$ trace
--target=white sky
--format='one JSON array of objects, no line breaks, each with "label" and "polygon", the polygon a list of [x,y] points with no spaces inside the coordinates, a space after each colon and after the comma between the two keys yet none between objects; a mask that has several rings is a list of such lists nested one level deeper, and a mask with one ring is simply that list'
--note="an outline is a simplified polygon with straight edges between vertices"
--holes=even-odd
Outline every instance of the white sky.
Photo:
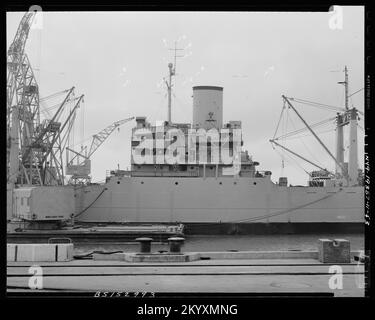
[{"label": "white sky", "polygon": [[[343,29],[331,30],[328,24],[330,13],[202,12],[43,12],[42,29],[31,30],[26,49],[39,84],[41,97],[75,86],[76,92],[85,94],[84,128],[75,128],[76,142],[88,138],[115,121],[133,116],[147,116],[149,121],[167,119],[167,104],[166,91],[161,81],[168,73],[167,63],[173,61],[173,52],[168,50],[179,38],[178,47],[185,49],[186,58],[178,58],[176,83],[172,111],[172,120],[176,122],[192,122],[192,85],[219,85],[224,87],[224,121],[241,120],[243,128],[244,146],[260,165],[259,170],[271,170],[275,181],[281,175],[287,176],[292,184],[306,184],[308,177],[299,166],[309,171],[316,168],[297,159],[298,165],[287,157],[282,171],[280,155],[272,149],[269,139],[273,137],[282,107],[281,94],[336,106],[344,106],[344,89],[336,82],[344,80],[342,71],[346,64],[349,70],[349,94],[364,87],[364,7],[343,7]],[[93,181],[104,180],[106,170],[116,169],[118,163],[123,170],[130,165],[130,133],[135,121],[122,126],[119,132],[115,131],[92,157],[92,169]],[[312,138],[305,137],[302,141],[298,139],[291,140],[285,145],[328,169],[334,169],[334,162]],[[309,124],[335,116],[335,112],[294,104]],[[7,47],[11,43],[23,13],[7,13]],[[333,123],[319,131],[333,130],[320,136],[334,154],[335,133]],[[350,104],[363,111],[363,91],[350,98]],[[304,127],[291,110],[290,115],[295,127],[289,121],[289,131]],[[358,129],[360,166],[363,167],[363,132]],[[77,126],[83,124],[82,119],[77,119]]]}]

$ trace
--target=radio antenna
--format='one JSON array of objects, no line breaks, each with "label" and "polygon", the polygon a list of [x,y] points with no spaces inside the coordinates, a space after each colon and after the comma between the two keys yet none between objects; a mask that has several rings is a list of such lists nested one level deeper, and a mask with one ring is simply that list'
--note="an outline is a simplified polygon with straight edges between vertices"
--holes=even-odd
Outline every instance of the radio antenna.
[{"label": "radio antenna", "polygon": [[171,63],[168,64],[169,72],[169,77],[168,82],[166,79],[165,81],[167,86],[168,94],[168,123],[171,123],[171,115],[172,97],[172,88],[173,86],[172,81],[172,77],[176,75],[176,64],[177,58],[181,57],[185,57],[182,55],[177,55],[177,51],[181,51],[185,49],[179,48],[177,48],[177,41],[175,41],[174,44],[174,48],[169,48],[169,50],[173,50],[174,52],[174,65]]}]

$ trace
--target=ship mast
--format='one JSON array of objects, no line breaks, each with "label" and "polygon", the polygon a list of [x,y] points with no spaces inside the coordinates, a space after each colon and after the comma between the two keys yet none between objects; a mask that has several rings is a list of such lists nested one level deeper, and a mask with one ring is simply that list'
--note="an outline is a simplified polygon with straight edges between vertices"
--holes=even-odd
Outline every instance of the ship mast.
[{"label": "ship mast", "polygon": [[347,112],[349,108],[348,107],[348,70],[346,65],[344,71],[345,77],[345,81],[338,82],[338,84],[343,84],[345,88],[345,113],[337,113],[336,122],[337,127],[336,128],[336,158],[339,165],[336,165],[336,174],[337,178],[345,177],[347,180],[347,172],[345,172],[345,168],[343,171],[344,163],[344,134],[343,129],[346,124],[348,124]]},{"label": "ship mast", "polygon": [[176,75],[175,74],[175,69],[173,69],[173,64],[171,63],[168,64],[169,72],[169,81],[166,81],[167,88],[168,92],[168,122],[170,125],[171,121],[171,115],[172,93],[172,76]]},{"label": "ship mast", "polygon": [[349,95],[348,92],[348,71],[347,66],[345,66],[344,71],[345,77],[345,81],[339,82],[337,83],[339,84],[343,84],[345,87],[345,109],[347,110],[349,109],[348,102]]},{"label": "ship mast", "polygon": [[177,55],[177,51],[183,50],[185,50],[181,48],[177,48],[177,41],[175,41],[175,45],[174,48],[169,48],[169,50],[173,50],[174,52],[174,64],[170,63],[168,65],[169,70],[169,74],[168,81],[166,79],[165,82],[167,87],[168,97],[168,122],[170,125],[171,121],[171,117],[172,99],[172,88],[173,86],[172,81],[172,77],[176,75],[176,59],[179,57],[183,57],[183,55]]},{"label": "ship mast", "polygon": [[358,154],[357,131],[357,123],[358,113],[355,107],[349,109],[348,71],[347,66],[345,66],[344,71],[345,77],[345,81],[337,82],[344,85],[345,89],[345,112],[341,114],[339,112],[337,115],[337,130],[336,147],[337,159],[339,163],[344,164],[344,145],[343,127],[349,123],[349,141],[350,139],[349,148],[349,154],[348,165],[347,170],[345,167],[345,171],[340,171],[340,168],[336,168],[336,172],[338,176],[342,175],[348,181],[348,185],[352,186],[357,184],[358,172]]},{"label": "ship mast", "polygon": [[336,168],[336,176],[337,178],[341,178],[343,177],[345,172],[342,168],[344,168],[344,136],[343,129],[345,124],[344,121],[344,114],[337,113],[336,120],[336,157],[337,161]]}]

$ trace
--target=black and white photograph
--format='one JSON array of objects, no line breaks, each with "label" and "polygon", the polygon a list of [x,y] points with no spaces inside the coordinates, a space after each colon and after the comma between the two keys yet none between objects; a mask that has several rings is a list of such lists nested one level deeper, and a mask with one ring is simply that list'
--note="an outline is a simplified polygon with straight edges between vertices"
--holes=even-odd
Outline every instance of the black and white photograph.
[{"label": "black and white photograph", "polygon": [[[183,7],[169,10],[85,9],[57,10],[38,4],[20,10],[13,8],[6,12],[6,173],[6,293],[8,298],[53,296],[131,301],[136,303],[128,313],[134,317],[174,318],[181,315],[213,318],[217,315],[235,316],[240,312],[238,304],[221,302],[220,297],[251,297],[360,298],[368,297],[370,253],[366,241],[370,218],[369,160],[366,145],[370,78],[366,78],[366,7],[333,5],[314,10],[256,10],[190,10]],[[158,304],[158,297],[218,297],[216,302],[190,304],[181,299],[179,305]]]}]

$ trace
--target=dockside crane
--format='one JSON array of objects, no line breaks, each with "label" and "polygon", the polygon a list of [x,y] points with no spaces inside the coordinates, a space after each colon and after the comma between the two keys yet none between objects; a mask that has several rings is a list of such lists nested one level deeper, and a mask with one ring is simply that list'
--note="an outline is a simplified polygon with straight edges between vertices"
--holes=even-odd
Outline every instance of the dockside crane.
[{"label": "dockside crane", "polygon": [[[91,157],[95,152],[106,140],[113,132],[117,128],[126,123],[134,119],[134,116],[129,118],[123,119],[115,122],[105,128],[98,133],[93,135],[90,147],[81,147],[80,152],[74,150],[66,146],[66,164],[67,162],[66,170],[66,174],[71,176],[69,182],[72,184],[84,184],[91,181],[90,175],[91,171]],[[70,152],[75,154],[69,161],[68,157]],[[76,161],[76,164],[73,163]]]},{"label": "dockside crane", "polygon": [[[22,18],[13,41],[8,50],[7,65],[8,69],[7,78],[7,173],[8,190],[13,189],[16,184],[32,186],[39,185],[63,185],[64,181],[61,161],[62,157],[61,143],[65,142],[63,138],[70,127],[62,125],[61,115],[68,103],[75,102],[74,96],[74,87],[69,90],[67,95],[56,112],[51,119],[41,119],[40,112],[39,86],[34,75],[32,67],[25,51],[26,43],[36,11],[25,12]],[[69,116],[74,119],[74,114]]]},{"label": "dockside crane", "polygon": [[13,41],[10,46],[7,53],[7,157],[7,167],[8,169],[7,182],[14,187],[15,184],[21,182],[22,176],[27,177],[29,184],[41,182],[39,168],[38,157],[40,154],[36,151],[31,152],[25,165],[20,164],[20,150],[22,150],[30,145],[35,135],[35,129],[39,124],[40,120],[39,111],[39,89],[28,58],[25,52],[25,47],[35,12],[26,12],[22,18]]},{"label": "dockside crane", "polygon": [[[26,190],[33,190],[40,186],[61,186],[65,184],[65,178],[63,164],[63,152],[70,137],[77,111],[83,101],[83,95],[75,98],[74,88],[63,91],[66,95],[62,102],[57,104],[58,109],[52,117],[48,112],[47,117],[41,116],[40,103],[40,90],[25,48],[32,24],[37,12],[29,11],[23,15],[14,38],[7,52],[7,163],[7,219],[14,217],[26,219],[27,213],[22,211],[26,207],[22,205]],[[61,93],[50,95],[56,97]],[[34,198],[34,202],[39,201]]]}]

